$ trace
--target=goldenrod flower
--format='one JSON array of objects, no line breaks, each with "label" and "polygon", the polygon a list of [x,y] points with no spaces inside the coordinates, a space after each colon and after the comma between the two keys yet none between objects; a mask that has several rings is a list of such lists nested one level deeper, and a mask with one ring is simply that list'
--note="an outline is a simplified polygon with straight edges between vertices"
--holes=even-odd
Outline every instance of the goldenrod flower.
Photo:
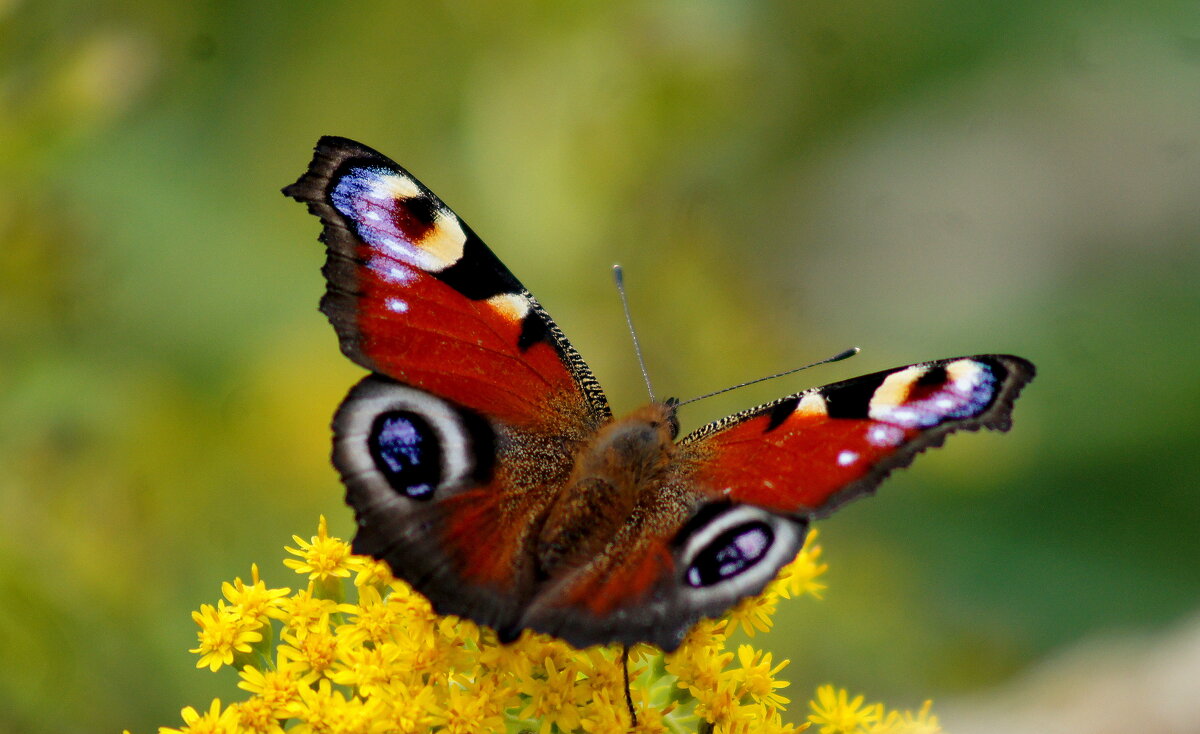
[{"label": "goldenrod flower", "polygon": [[281,714],[269,703],[261,698],[252,697],[246,701],[235,704],[229,707],[234,711],[239,731],[249,734],[284,734],[279,720],[287,715]]},{"label": "goldenrod flower", "polygon": [[612,695],[609,690],[602,688],[596,692],[581,721],[580,728],[589,734],[626,734],[630,729],[630,725],[623,692],[616,696]]},{"label": "goldenrod flower", "polygon": [[769,591],[758,596],[743,599],[728,612],[728,619],[733,630],[740,628],[749,636],[753,637],[757,631],[768,631],[772,624],[772,616],[776,610],[778,597]]},{"label": "goldenrod flower", "polygon": [[237,608],[241,616],[258,619],[265,623],[267,617],[284,618],[284,613],[279,609],[282,598],[287,596],[292,590],[286,588],[268,589],[260,579],[257,564],[252,564],[252,582],[250,586],[246,586],[241,578],[235,578],[233,583],[226,582],[222,584],[222,593],[232,606]]},{"label": "goldenrod flower", "polygon": [[[503,709],[497,706],[495,691],[487,691],[495,684],[488,684],[481,690],[474,690],[454,685],[448,687],[446,691],[446,699],[439,714],[433,717],[433,721],[440,726],[443,734],[474,734],[478,732],[505,731]],[[543,728],[543,732],[550,730],[548,725]]]},{"label": "goldenrod flower", "polygon": [[323,674],[330,669],[338,658],[338,642],[334,634],[328,627],[328,618],[324,617],[322,626],[284,632],[277,654],[281,662],[295,664],[300,670]]},{"label": "goldenrod flower", "polygon": [[825,685],[818,688],[816,701],[809,703],[812,711],[809,717],[809,722],[820,725],[819,734],[858,734],[881,720],[883,711],[882,704],[864,705],[864,698],[861,694],[851,700],[846,689],[836,689],[831,685]]},{"label": "goldenrod flower", "polygon": [[183,708],[181,714],[186,726],[179,729],[164,727],[159,727],[159,734],[238,734],[238,724],[236,718],[236,712],[232,707],[222,711],[220,699],[214,699],[208,711],[203,714],[198,713],[196,709],[190,706]]},{"label": "goldenrod flower", "polygon": [[349,565],[355,574],[354,583],[355,587],[373,586],[381,591],[393,581],[393,577],[389,568],[386,563],[369,557],[359,556],[352,556]]},{"label": "goldenrod flower", "polygon": [[339,578],[349,577],[351,573],[352,559],[349,543],[328,536],[325,517],[321,515],[319,522],[318,533],[308,541],[303,540],[299,535],[293,535],[293,539],[301,548],[284,547],[287,552],[300,557],[301,560],[291,559],[284,560],[284,564],[298,573],[308,574],[310,580],[327,583]]},{"label": "goldenrod flower", "polygon": [[738,659],[742,668],[733,670],[733,679],[737,681],[742,691],[757,702],[781,709],[791,700],[777,693],[776,689],[787,687],[790,682],[779,680],[775,677],[790,661],[784,660],[772,669],[772,654],[756,650],[750,645],[740,645],[738,649]]},{"label": "goldenrod flower", "polygon": [[310,583],[307,588],[290,597],[284,598],[279,601],[280,617],[288,628],[295,630],[313,630],[322,628],[330,617],[338,611],[338,602],[315,595],[314,585]]},{"label": "goldenrod flower", "polygon": [[894,711],[889,712],[883,720],[870,728],[868,734],[938,734],[942,732],[937,716],[931,714],[932,701],[926,700],[921,709],[915,712],[909,711],[902,712]]},{"label": "goldenrod flower", "polygon": [[289,707],[289,714],[299,723],[287,730],[294,734],[368,734],[374,731],[384,732],[384,723],[378,714],[385,704],[379,699],[366,701],[356,696],[347,697],[340,691],[333,690],[329,679],[321,679],[315,689],[305,686],[300,689],[300,700]]},{"label": "goldenrod flower", "polygon": [[208,667],[214,672],[224,665],[233,664],[234,653],[248,653],[252,651],[251,643],[257,642],[263,639],[262,634],[256,630],[263,625],[258,619],[243,616],[238,608],[227,606],[224,601],[219,601],[217,607],[203,603],[200,610],[192,613],[192,617],[201,628],[198,634],[199,646],[189,651],[202,655],[197,664],[198,668]]},{"label": "goldenrod flower", "polygon": [[782,569],[774,581],[769,584],[767,592],[786,599],[795,598],[806,594],[820,599],[827,586],[817,580],[826,572],[828,565],[820,561],[823,548],[815,542],[818,536],[818,530],[813,529],[809,533],[803,550],[794,561]]},{"label": "goldenrod flower", "polygon": [[283,717],[288,706],[298,701],[300,687],[312,682],[316,677],[315,672],[303,676],[300,666],[285,665],[273,670],[259,670],[247,665],[239,673],[240,679],[238,687],[254,694],[253,699],[260,701],[269,706],[272,713],[278,717]]},{"label": "goldenrod flower", "polygon": [[688,639],[675,654],[668,657],[666,661],[666,670],[678,679],[678,686],[689,690],[693,697],[699,697],[704,691],[715,691],[720,681],[722,673],[735,654],[723,650],[724,638],[706,636],[701,643],[695,635],[689,635]]},{"label": "goldenrod flower", "polygon": [[401,624],[404,618],[399,607],[387,603],[375,586],[367,585],[359,587],[359,599],[357,604],[339,604],[337,610],[348,615],[350,622],[338,628],[337,632],[347,643],[354,644],[365,642],[381,644],[391,639],[396,627]]},{"label": "goldenrod flower", "polygon": [[492,631],[460,618],[435,616],[427,600],[391,574],[385,563],[350,555],[348,543],[329,535],[322,517],[316,535],[306,541],[297,536],[284,565],[309,578],[306,587],[295,591],[267,586],[253,565],[249,584],[238,578],[222,585],[223,598],[192,613],[200,628],[199,667],[240,666],[238,685],[249,697],[224,709],[217,700],[204,715],[185,707],[183,729],[161,729],[160,734],[374,734],[416,732],[444,734],[517,731],[601,734],[676,734],[704,729],[719,734],[792,734],[814,726],[823,734],[938,734],[941,730],[928,702],[918,712],[890,712],[829,685],[819,689],[806,724],[784,724],[787,682],[778,676],[789,662],[745,644],[727,650],[730,635],[739,628],[749,634],[769,628],[779,599],[820,593],[825,587],[817,580],[827,570],[812,539],[758,598],[744,600],[723,619],[699,621],[671,656],[643,643],[627,649],[631,699],[638,719],[632,730],[626,699],[621,646],[577,650],[558,640],[527,631],[511,644],[501,645]]}]

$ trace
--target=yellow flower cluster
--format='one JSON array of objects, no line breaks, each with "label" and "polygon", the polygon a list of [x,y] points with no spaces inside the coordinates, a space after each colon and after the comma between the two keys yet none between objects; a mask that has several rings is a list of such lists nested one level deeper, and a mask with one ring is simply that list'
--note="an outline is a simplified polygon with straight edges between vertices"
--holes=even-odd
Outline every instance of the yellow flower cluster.
[{"label": "yellow flower cluster", "polygon": [[927,704],[919,712],[890,712],[830,686],[820,688],[806,724],[784,724],[781,714],[790,700],[779,693],[788,683],[775,677],[788,664],[745,644],[726,651],[729,635],[739,628],[751,635],[769,628],[778,599],[806,595],[819,596],[824,587],[817,579],[826,569],[812,535],[799,555],[760,596],[742,601],[722,619],[698,623],[679,650],[669,656],[645,644],[629,649],[630,694],[637,713],[636,727],[630,727],[620,646],[576,650],[565,643],[526,631],[514,644],[500,645],[491,631],[459,618],[435,616],[426,600],[392,575],[384,563],[351,554],[348,543],[328,535],[324,517],[310,540],[297,536],[285,565],[308,579],[306,589],[268,588],[253,566],[249,584],[237,579],[222,586],[223,599],[192,614],[199,627],[198,667],[215,671],[224,666],[237,666],[246,698],[225,707],[216,699],[206,712],[183,708],[183,728],[160,728],[159,734],[377,734],[435,731],[444,734],[495,732],[677,733],[687,731],[782,734],[817,727],[820,734],[936,734],[941,731]]},{"label": "yellow flower cluster", "polygon": [[935,715],[931,714],[932,702],[927,700],[919,711],[887,711],[881,703],[865,705],[862,694],[850,700],[848,691],[829,685],[819,687],[817,699],[810,703],[809,723],[820,727],[817,731],[821,734],[940,734],[942,730]]}]

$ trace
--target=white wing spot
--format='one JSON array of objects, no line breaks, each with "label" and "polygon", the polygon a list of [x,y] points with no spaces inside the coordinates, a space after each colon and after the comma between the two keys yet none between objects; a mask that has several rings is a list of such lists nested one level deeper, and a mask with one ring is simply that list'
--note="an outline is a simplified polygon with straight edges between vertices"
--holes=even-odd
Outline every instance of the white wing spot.
[{"label": "white wing spot", "polygon": [[397,313],[406,313],[409,309],[409,305],[404,300],[397,298],[388,298],[385,302],[386,307],[390,310]]},{"label": "white wing spot", "polygon": [[883,447],[891,447],[899,444],[903,441],[904,433],[903,429],[897,426],[886,424],[877,424],[869,428],[867,434],[867,441],[873,445]]},{"label": "white wing spot", "polygon": [[387,270],[387,277],[390,281],[398,284],[405,285],[411,282],[415,278],[415,274],[413,270],[409,268],[400,266],[393,266]]},{"label": "white wing spot", "polygon": [[800,400],[794,412],[798,415],[819,417],[828,415],[826,403],[824,398],[818,393],[813,392],[804,395]]},{"label": "white wing spot", "polygon": [[859,454],[853,451],[847,450],[843,450],[838,455],[836,461],[841,466],[848,466],[856,462],[859,458]]},{"label": "white wing spot", "polygon": [[875,392],[870,400],[869,409],[870,413],[903,405],[907,401],[910,390],[917,380],[928,371],[928,367],[923,365],[913,365],[887,375]]},{"label": "white wing spot", "polygon": [[370,198],[382,201],[397,200],[403,200],[420,195],[420,190],[412,179],[400,175],[392,171],[381,169],[370,169],[374,179],[368,182]]},{"label": "white wing spot", "polygon": [[524,295],[517,293],[502,293],[488,299],[487,303],[509,321],[518,322],[525,318],[531,307],[529,300]]}]

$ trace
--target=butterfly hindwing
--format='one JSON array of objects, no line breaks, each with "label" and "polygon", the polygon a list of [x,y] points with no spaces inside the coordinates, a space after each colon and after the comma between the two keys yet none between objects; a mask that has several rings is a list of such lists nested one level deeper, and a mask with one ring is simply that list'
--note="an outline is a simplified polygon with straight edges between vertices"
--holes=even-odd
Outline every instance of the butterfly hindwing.
[{"label": "butterfly hindwing", "polygon": [[670,653],[679,647],[691,626],[701,619],[720,617],[742,598],[760,593],[782,566],[791,561],[802,548],[808,525],[808,518],[783,516],[751,505],[707,501],[679,485],[673,512],[638,517],[618,535],[603,553],[538,594],[522,619],[522,625],[566,639],[576,647],[613,642],[628,644],[647,641]]}]

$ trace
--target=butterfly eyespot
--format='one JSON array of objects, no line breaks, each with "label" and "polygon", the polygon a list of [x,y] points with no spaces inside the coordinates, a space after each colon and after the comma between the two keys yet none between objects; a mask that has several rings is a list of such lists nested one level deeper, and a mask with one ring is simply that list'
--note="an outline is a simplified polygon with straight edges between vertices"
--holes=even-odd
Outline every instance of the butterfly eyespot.
[{"label": "butterfly eyespot", "polygon": [[712,585],[740,575],[762,560],[774,542],[774,532],[766,522],[754,521],[733,527],[721,533],[694,556],[685,576],[688,585],[699,588]]},{"label": "butterfly eyespot", "polygon": [[438,439],[428,422],[418,414],[410,411],[390,411],[380,415],[375,419],[369,439],[369,449],[376,466],[394,489],[410,499],[429,499],[440,482],[442,454]]},{"label": "butterfly eyespot", "polygon": [[407,502],[428,503],[490,481],[495,464],[495,434],[487,420],[478,414],[425,392],[377,375],[366,378],[352,389],[335,416],[333,461],[348,486],[348,496],[370,498],[381,505],[390,507]]}]

